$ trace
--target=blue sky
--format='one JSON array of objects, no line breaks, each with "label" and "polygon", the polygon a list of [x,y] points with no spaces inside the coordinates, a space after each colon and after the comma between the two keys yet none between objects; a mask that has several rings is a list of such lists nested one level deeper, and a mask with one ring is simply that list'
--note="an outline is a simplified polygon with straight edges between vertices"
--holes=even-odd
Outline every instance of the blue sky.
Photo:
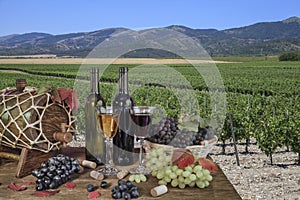
[{"label": "blue sky", "polygon": [[193,28],[215,28],[220,30],[248,25],[258,22],[271,21],[279,21],[292,16],[296,16],[300,17],[300,0],[208,0],[204,1],[198,0],[131,0],[47,0],[0,0],[0,36],[11,34],[18,34],[32,32],[43,32],[53,34],[59,34],[75,32],[83,32],[115,27],[123,27],[133,29],[139,29],[151,27],[163,27],[174,24],[187,26]]}]

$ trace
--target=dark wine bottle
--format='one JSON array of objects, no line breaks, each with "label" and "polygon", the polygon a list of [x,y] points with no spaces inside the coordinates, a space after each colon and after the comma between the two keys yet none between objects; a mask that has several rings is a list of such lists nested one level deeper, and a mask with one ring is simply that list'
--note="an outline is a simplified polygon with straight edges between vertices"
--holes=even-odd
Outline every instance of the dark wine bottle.
[{"label": "dark wine bottle", "polygon": [[130,132],[131,120],[131,114],[134,106],[134,102],[128,91],[128,67],[120,67],[119,70],[118,93],[115,97],[112,104],[113,106],[113,112],[119,115],[119,125],[117,133],[113,140],[114,146],[114,157],[113,155],[114,163],[117,165],[127,166],[133,164],[134,160],[134,135]]},{"label": "dark wine bottle", "polygon": [[105,147],[103,134],[98,131],[100,131],[97,127],[97,110],[101,109],[101,107],[105,107],[105,102],[100,92],[99,77],[99,72],[97,68],[90,68],[90,93],[86,100],[85,105],[85,120],[86,136],[85,140],[86,146],[86,159],[98,163],[96,164],[101,164],[105,163]]}]

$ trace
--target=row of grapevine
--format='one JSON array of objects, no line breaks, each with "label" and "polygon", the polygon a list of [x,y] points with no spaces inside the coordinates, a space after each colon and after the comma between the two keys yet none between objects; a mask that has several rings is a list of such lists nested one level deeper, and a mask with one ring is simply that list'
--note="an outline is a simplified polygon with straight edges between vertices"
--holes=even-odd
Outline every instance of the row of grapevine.
[{"label": "row of grapevine", "polygon": [[[272,155],[278,147],[286,146],[288,151],[290,147],[295,153],[300,153],[299,149],[300,143],[300,125],[299,121],[300,115],[300,97],[298,96],[287,98],[279,96],[262,96],[258,95],[254,96],[250,95],[231,94],[228,99],[229,103],[228,106],[228,111],[233,114],[233,122],[235,129],[235,133],[238,140],[247,139],[253,137],[255,138],[260,149],[268,156],[269,156],[272,164]],[[226,120],[223,131],[221,135],[221,140],[224,142],[231,138],[231,134],[228,120]],[[246,153],[249,150],[245,149]]]},{"label": "row of grapevine", "polygon": [[[285,63],[281,62],[246,62],[244,63],[224,63],[217,66],[220,72],[225,85],[225,92],[234,93],[269,96],[279,95],[287,97],[298,95],[299,92],[298,87],[300,83],[299,79],[300,75],[299,67],[297,62],[289,62]],[[89,65],[66,65],[60,64],[44,65],[38,64],[34,65],[0,64],[0,70],[3,69],[17,70],[37,75],[50,76],[75,79],[76,78],[87,80],[89,73]],[[175,65],[169,66],[180,74],[182,74],[190,84],[192,88],[201,91],[208,91],[209,89],[198,71],[192,66],[184,64],[186,65]],[[101,76],[101,81],[117,83],[117,70],[120,65],[110,65]],[[185,88],[186,84],[183,82],[177,82],[170,80],[164,80],[172,87],[181,88]],[[164,79],[163,75],[158,71],[152,70],[151,73],[156,73],[155,77]],[[143,81],[135,80],[131,84],[138,84],[139,82],[143,82],[145,77],[139,77]],[[136,64],[127,66],[131,69],[136,67]],[[80,68],[80,74],[77,73]]]}]

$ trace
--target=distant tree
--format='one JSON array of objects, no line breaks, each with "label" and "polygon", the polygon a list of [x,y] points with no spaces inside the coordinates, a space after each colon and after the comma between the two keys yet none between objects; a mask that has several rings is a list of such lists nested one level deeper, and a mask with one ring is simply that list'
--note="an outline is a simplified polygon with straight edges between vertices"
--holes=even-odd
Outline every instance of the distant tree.
[{"label": "distant tree", "polygon": [[287,53],[282,53],[279,57],[279,61],[300,61],[300,52],[285,52]]}]

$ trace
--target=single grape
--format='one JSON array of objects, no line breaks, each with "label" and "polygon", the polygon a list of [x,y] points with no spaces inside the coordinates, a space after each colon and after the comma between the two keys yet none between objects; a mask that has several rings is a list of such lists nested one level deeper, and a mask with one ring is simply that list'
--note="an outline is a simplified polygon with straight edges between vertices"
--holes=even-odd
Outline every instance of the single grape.
[{"label": "single grape", "polygon": [[197,182],[193,181],[188,184],[190,188],[191,187],[192,188],[193,186],[194,188],[196,183]]},{"label": "single grape", "polygon": [[189,178],[191,181],[195,181],[197,178],[198,177],[194,174],[191,174],[189,177]]},{"label": "single grape", "polygon": [[95,186],[92,184],[88,184],[86,187],[87,191],[90,192],[94,191],[95,190]]},{"label": "single grape", "polygon": [[206,169],[205,168],[202,172],[204,176],[209,175],[210,175],[210,171]]},{"label": "single grape", "polygon": [[129,181],[133,182],[135,179],[135,175],[133,174],[134,175],[130,175],[129,180]]},{"label": "single grape", "polygon": [[170,183],[171,182],[171,178],[169,176],[165,176],[162,180],[163,180],[167,183]]},{"label": "single grape", "polygon": [[193,168],[193,172],[196,173],[199,171],[202,171],[202,166],[201,165],[197,165]]},{"label": "single grape", "polygon": [[105,189],[109,187],[108,183],[106,181],[103,181],[100,183],[100,187]]},{"label": "single grape", "polygon": [[185,167],[185,170],[191,172],[193,172],[193,170],[192,166],[188,165],[190,166]]},{"label": "single grape", "polygon": [[147,180],[146,176],[143,174],[140,175],[140,179],[142,182],[146,182]]},{"label": "single grape", "polygon": [[186,185],[190,184],[191,182],[191,180],[189,178],[185,178],[183,183]]},{"label": "single grape", "polygon": [[178,182],[181,183],[183,183],[185,179],[184,178],[183,176],[179,176],[178,178]]},{"label": "single grape", "polygon": [[158,179],[162,179],[164,176],[164,172],[162,171],[158,171],[157,176]]},{"label": "single grape", "polygon": [[183,172],[183,170],[181,169],[177,169],[175,173],[177,174],[175,175],[181,176]]},{"label": "single grape", "polygon": [[204,176],[207,178],[204,178],[208,181],[212,181],[213,177],[210,175]]},{"label": "single grape", "polygon": [[190,171],[183,171],[182,176],[187,177],[189,177],[191,173]]},{"label": "single grape", "polygon": [[176,174],[172,172],[169,176],[171,179],[176,179],[177,177],[177,175]]},{"label": "single grape", "polygon": [[179,184],[177,179],[173,179],[171,182],[171,186],[173,187],[177,187],[178,185]]},{"label": "single grape", "polygon": [[168,168],[165,170],[165,174],[168,175],[170,175],[172,172],[172,170]]},{"label": "single grape", "polygon": [[158,171],[156,169],[155,171],[153,170],[151,174],[152,174],[153,177],[157,177],[157,175]]},{"label": "single grape", "polygon": [[186,185],[183,183],[179,183],[178,187],[181,189],[184,189]]},{"label": "single grape", "polygon": [[205,187],[209,186],[209,182],[208,181],[204,181],[204,183]]},{"label": "single grape", "polygon": [[197,183],[196,184],[198,188],[205,188],[205,185],[203,181],[199,180],[195,182]]},{"label": "single grape", "polygon": [[198,179],[199,177],[199,179],[202,178],[204,176],[202,171],[197,171],[196,175]]},{"label": "single grape", "polygon": [[157,183],[160,185],[167,185],[167,182],[162,179],[163,180],[161,180]]},{"label": "single grape", "polygon": [[135,175],[135,181],[136,183],[140,183],[141,181],[141,180],[139,175]]},{"label": "single grape", "polygon": [[178,166],[177,165],[173,165],[171,168],[174,173],[178,168]]}]

